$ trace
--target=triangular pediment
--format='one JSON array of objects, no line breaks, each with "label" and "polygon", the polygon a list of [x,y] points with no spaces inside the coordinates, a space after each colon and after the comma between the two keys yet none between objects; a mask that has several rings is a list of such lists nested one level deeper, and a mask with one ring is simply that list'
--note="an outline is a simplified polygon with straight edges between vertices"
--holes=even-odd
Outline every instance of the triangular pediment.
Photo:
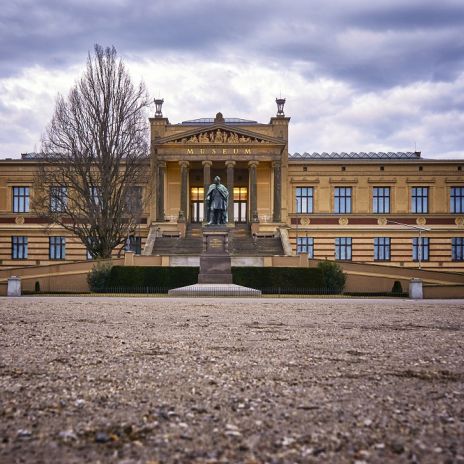
[{"label": "triangular pediment", "polygon": [[205,127],[197,128],[170,136],[161,138],[155,141],[157,145],[164,144],[195,145],[222,145],[226,144],[241,145],[259,144],[278,145],[286,145],[283,140],[243,129],[229,126],[225,124],[216,124]]}]

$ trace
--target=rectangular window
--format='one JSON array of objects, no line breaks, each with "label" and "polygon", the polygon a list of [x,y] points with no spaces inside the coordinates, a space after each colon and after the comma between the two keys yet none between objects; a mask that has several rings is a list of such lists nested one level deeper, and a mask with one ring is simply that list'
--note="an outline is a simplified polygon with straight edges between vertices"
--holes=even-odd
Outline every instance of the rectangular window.
[{"label": "rectangular window", "polygon": [[390,261],[390,238],[382,237],[374,238],[374,261]]},{"label": "rectangular window", "polygon": [[27,259],[28,255],[28,238],[24,236],[11,236],[11,259]]},{"label": "rectangular window", "polygon": [[90,188],[90,192],[93,203],[97,206],[100,205],[101,201],[101,196],[100,187],[95,186]]},{"label": "rectangular window", "polygon": [[352,209],[352,187],[335,187],[334,204],[334,213],[351,213]]},{"label": "rectangular window", "polygon": [[335,260],[352,260],[352,239],[348,237],[340,237],[335,239]]},{"label": "rectangular window", "polygon": [[65,249],[66,241],[65,237],[53,236],[49,238],[49,260],[60,260],[65,259]]},{"label": "rectangular window", "polygon": [[411,210],[412,213],[428,213],[428,207],[429,187],[412,187]]},{"label": "rectangular window", "polygon": [[65,210],[67,203],[67,188],[63,186],[51,186],[50,189],[50,212],[62,212]]},{"label": "rectangular window", "polygon": [[464,187],[451,187],[450,196],[450,212],[453,213],[464,213]]},{"label": "rectangular window", "polygon": [[[88,248],[86,250],[86,259],[89,260],[93,260],[94,258],[90,252]],[[89,238],[88,237],[89,243],[93,243],[93,239],[90,237]]]},{"label": "rectangular window", "polygon": [[127,193],[126,202],[127,211],[133,215],[140,214],[142,207],[142,187],[138,186],[128,187]]},{"label": "rectangular window", "polygon": [[126,241],[125,250],[126,251],[132,251],[136,254],[141,254],[141,247],[142,241],[141,237],[132,235],[131,236],[130,235]]},{"label": "rectangular window", "polygon": [[30,191],[29,187],[18,186],[16,187],[12,187],[13,193],[13,212],[17,212],[24,213],[29,212],[29,199]]},{"label": "rectangular window", "polygon": [[452,240],[452,260],[455,261],[464,261],[464,237],[453,237]]},{"label": "rectangular window", "polygon": [[373,187],[373,213],[390,213],[390,187]]},{"label": "rectangular window", "polygon": [[296,187],[296,213],[313,213],[313,187]]},{"label": "rectangular window", "polygon": [[428,261],[429,259],[429,238],[425,237],[421,237],[421,247],[419,247],[419,239],[420,238],[417,237],[413,238],[413,261],[419,261],[419,257],[421,262],[422,261]]},{"label": "rectangular window", "polygon": [[308,254],[308,257],[313,258],[314,254],[314,239],[310,237],[297,237],[297,254]]}]

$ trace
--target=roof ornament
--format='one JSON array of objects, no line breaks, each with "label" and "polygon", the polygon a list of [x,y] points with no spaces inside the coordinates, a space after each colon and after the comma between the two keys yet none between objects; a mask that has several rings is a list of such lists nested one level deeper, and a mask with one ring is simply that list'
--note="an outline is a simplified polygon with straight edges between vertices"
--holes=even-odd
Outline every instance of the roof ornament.
[{"label": "roof ornament", "polygon": [[225,120],[222,113],[220,112],[219,111],[216,115],[215,120],[214,118],[214,123],[224,123],[225,121]]},{"label": "roof ornament", "polygon": [[277,117],[283,117],[285,116],[284,111],[284,107],[286,100],[285,98],[279,97],[281,98],[276,98],[277,110]]},{"label": "roof ornament", "polygon": [[163,117],[162,110],[162,106],[164,102],[164,99],[159,98],[155,98],[154,101],[156,109],[155,114],[155,118],[161,118]]}]

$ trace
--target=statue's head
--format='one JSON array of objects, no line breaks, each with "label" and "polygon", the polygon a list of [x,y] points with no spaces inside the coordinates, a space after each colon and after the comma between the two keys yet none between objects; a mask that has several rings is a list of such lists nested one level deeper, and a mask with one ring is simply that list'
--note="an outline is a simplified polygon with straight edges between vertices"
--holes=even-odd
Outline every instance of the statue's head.
[{"label": "statue's head", "polygon": [[220,178],[221,177],[217,176],[214,178],[214,182],[216,185],[220,184]]}]

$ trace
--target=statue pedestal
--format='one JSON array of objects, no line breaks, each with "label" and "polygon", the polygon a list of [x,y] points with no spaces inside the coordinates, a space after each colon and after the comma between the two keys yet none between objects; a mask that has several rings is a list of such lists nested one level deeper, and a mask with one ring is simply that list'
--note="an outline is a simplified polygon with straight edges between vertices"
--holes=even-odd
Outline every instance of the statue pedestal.
[{"label": "statue pedestal", "polygon": [[208,226],[203,229],[203,251],[200,257],[200,270],[198,280],[198,284],[232,284],[231,261],[228,249],[228,238],[229,233],[227,227],[221,225],[216,226]]},{"label": "statue pedestal", "polygon": [[200,271],[197,284],[187,286],[169,290],[169,295],[174,296],[199,297],[221,297],[225,296],[236,297],[256,297],[261,295],[261,291],[246,287],[232,284],[231,259],[228,248],[229,231],[227,225],[212,225],[203,227],[203,251],[200,257]]}]

